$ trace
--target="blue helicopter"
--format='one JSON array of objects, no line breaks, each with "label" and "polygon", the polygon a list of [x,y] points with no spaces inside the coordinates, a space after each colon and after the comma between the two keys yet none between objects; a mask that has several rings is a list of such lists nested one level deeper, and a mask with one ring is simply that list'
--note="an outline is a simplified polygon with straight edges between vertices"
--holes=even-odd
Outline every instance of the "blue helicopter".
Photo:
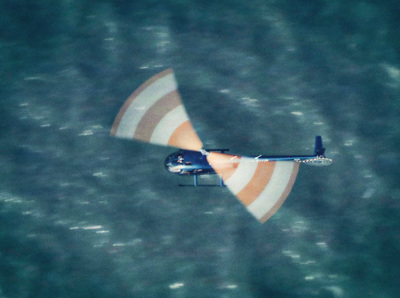
[{"label": "blue helicopter", "polygon": [[198,186],[198,176],[217,174],[220,178],[220,186],[226,186],[232,192],[253,216],[262,223],[268,220],[281,206],[289,194],[294,184],[301,163],[316,166],[328,166],[334,161],[326,157],[321,136],[316,136],[313,155],[271,156],[244,156],[227,154],[228,149],[204,149],[203,144],[194,130],[183,105],[178,92],[178,87],[172,69],[168,69],[150,78],[131,94],[118,113],[110,132],[112,136],[155,144],[181,148],[167,157],[164,164],[168,171],[175,174],[194,177],[194,186]]},{"label": "blue helicopter", "polygon": [[[207,160],[207,155],[201,152],[181,149],[167,156],[164,163],[165,168],[171,173],[177,174],[182,176],[186,176],[190,175],[194,177],[194,182],[193,186],[198,186],[198,175],[205,175],[218,174]],[[313,155],[274,156],[268,156],[264,155],[246,157],[256,162],[290,161],[294,161],[296,162],[314,166],[324,166],[329,165],[333,162],[331,159],[324,157],[325,149],[322,144],[322,140],[321,136],[316,136],[315,141],[314,151]],[[205,152],[218,152],[223,153],[229,151],[229,149],[206,149]],[[225,186],[221,175],[220,186]]]}]

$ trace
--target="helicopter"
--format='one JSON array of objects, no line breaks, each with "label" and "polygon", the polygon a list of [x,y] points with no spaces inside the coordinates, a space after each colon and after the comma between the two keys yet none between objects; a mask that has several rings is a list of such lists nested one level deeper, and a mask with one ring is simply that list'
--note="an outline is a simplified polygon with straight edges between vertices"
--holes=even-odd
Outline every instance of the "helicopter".
[{"label": "helicopter", "polygon": [[179,150],[169,155],[164,161],[164,165],[168,172],[183,176],[194,176],[193,186],[200,186],[198,182],[198,175],[218,175],[220,179],[220,186],[226,186],[259,222],[264,223],[279,209],[291,191],[297,176],[300,164],[316,166],[329,166],[334,160],[326,158],[321,136],[316,136],[313,155],[294,155],[270,156],[266,155],[250,156],[235,155],[225,153],[230,149],[204,149],[203,144],[193,127],[181,100],[173,70],[169,68],[153,76],[137,88],[127,99],[116,116],[110,132],[111,136],[154,144],[175,147]]}]

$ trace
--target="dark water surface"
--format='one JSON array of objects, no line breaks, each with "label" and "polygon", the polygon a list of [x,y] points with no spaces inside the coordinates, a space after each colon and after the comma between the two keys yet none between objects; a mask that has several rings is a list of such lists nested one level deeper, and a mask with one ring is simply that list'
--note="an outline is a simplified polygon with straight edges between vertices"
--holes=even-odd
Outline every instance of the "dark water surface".
[{"label": "dark water surface", "polygon": [[[399,281],[400,135],[400,4],[396,1],[256,1],[131,1],[14,1],[2,0],[0,4],[0,66],[0,133],[0,297],[396,297],[400,291]],[[324,168],[301,167],[293,191],[281,209],[264,226],[255,221],[226,189],[177,187],[192,180],[167,174],[163,166],[164,157],[175,149],[109,138],[108,132],[119,108],[132,91],[148,78],[167,67],[174,68],[184,103],[196,130],[207,147],[226,147],[239,154],[294,154],[311,153],[315,134],[323,136],[328,156],[336,160],[332,166]]]}]

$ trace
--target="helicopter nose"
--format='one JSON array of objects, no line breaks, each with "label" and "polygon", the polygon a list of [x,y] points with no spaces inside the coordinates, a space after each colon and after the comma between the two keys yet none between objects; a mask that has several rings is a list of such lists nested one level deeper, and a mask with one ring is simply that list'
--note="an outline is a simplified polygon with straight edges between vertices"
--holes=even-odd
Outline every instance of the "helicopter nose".
[{"label": "helicopter nose", "polygon": [[173,165],[173,164],[169,158],[167,158],[164,163],[165,168],[168,172],[175,173],[179,173],[180,171],[176,165]]},{"label": "helicopter nose", "polygon": [[172,172],[172,164],[171,163],[167,163],[167,161],[164,165],[166,169],[168,172]]},{"label": "helicopter nose", "polygon": [[170,172],[171,172],[172,163],[170,162],[168,158],[167,158],[164,163],[165,169]]},{"label": "helicopter nose", "polygon": [[170,173],[180,174],[183,167],[182,165],[172,165],[171,163],[167,163],[166,165],[165,163],[165,169],[166,167],[167,171],[172,172]]}]

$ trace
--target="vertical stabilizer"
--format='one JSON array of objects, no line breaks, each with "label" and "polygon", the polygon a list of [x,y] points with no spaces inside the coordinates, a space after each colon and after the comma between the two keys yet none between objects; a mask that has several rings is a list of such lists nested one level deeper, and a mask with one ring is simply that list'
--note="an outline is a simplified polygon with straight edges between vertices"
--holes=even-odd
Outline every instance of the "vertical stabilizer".
[{"label": "vertical stabilizer", "polygon": [[314,151],[314,155],[319,156],[324,156],[325,150],[322,143],[322,137],[320,136],[316,136],[315,143]]}]

